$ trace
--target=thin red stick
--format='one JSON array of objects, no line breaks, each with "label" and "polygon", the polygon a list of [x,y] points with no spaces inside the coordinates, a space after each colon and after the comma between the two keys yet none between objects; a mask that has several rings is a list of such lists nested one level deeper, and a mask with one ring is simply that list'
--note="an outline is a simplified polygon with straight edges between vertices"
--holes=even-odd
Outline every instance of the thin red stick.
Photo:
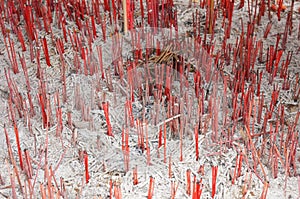
[{"label": "thin red stick", "polygon": [[148,130],[148,126],[147,121],[145,125],[146,139],[146,147],[147,161],[147,165],[151,165],[151,161],[150,148],[149,143]]},{"label": "thin red stick", "polygon": [[109,182],[110,188],[110,199],[114,198],[113,197],[113,183],[111,178]]},{"label": "thin red stick", "polygon": [[39,101],[42,114],[43,126],[43,128],[46,128],[48,126],[47,121],[48,121],[47,116],[45,109],[44,99],[45,100],[44,98],[43,100],[43,96],[42,94],[38,94],[38,97]]},{"label": "thin red stick", "polygon": [[88,155],[86,151],[84,151],[84,159],[85,171],[86,183],[88,183],[90,178],[89,174],[88,163]]},{"label": "thin red stick", "polygon": [[27,175],[29,179],[31,179],[33,174],[32,168],[30,154],[29,156],[29,152],[26,148],[24,151],[26,165],[27,171]]},{"label": "thin red stick", "polygon": [[21,44],[22,50],[22,51],[26,51],[26,46],[23,34],[21,30],[19,29],[21,28],[17,28],[17,36]]},{"label": "thin red stick", "polygon": [[232,180],[232,184],[234,184],[236,179],[238,166],[238,155],[236,158],[236,161],[233,175]]},{"label": "thin red stick", "polygon": [[109,136],[113,136],[114,138],[114,136],[112,132],[112,128],[109,117],[109,103],[107,102],[103,102],[102,104],[102,108],[103,108],[106,120],[107,126],[107,135]]},{"label": "thin red stick", "polygon": [[44,52],[47,65],[50,66],[51,66],[49,53],[48,48],[47,41],[45,37],[43,37],[42,42]]},{"label": "thin red stick", "polygon": [[202,184],[202,179],[199,180],[201,181],[197,181],[196,184],[196,198],[199,199],[201,198],[202,192],[202,186],[201,188]]},{"label": "thin red stick", "polygon": [[11,145],[7,130],[6,129],[6,125],[4,125],[4,130],[6,141],[8,151],[9,159],[12,163],[13,160],[13,154]]},{"label": "thin red stick", "polygon": [[115,199],[121,199],[122,197],[121,188],[120,190],[120,185],[119,184],[115,184],[114,187],[114,193]]},{"label": "thin red stick", "polygon": [[243,154],[241,153],[240,152],[239,158],[238,171],[238,175],[236,176],[240,177],[241,175],[241,171],[243,158]]},{"label": "thin red stick", "polygon": [[24,16],[25,21],[24,19],[25,23],[26,21],[26,29],[28,36],[31,41],[35,40],[34,30],[33,21],[32,10],[32,6],[30,5],[25,5]]},{"label": "thin red stick", "polygon": [[199,160],[199,146],[198,131],[198,125],[196,125],[194,129],[195,143],[195,147],[196,161]]},{"label": "thin red stick", "polygon": [[125,141],[124,139],[125,143],[123,144],[125,144],[123,152],[124,154],[124,163],[125,171],[128,172],[129,170],[129,160],[130,162],[129,156],[130,154],[128,141],[129,137],[128,133],[128,129],[125,130],[127,131],[123,134],[125,134],[124,137]]},{"label": "thin red stick", "polygon": [[133,185],[137,185],[138,183],[138,174],[137,167],[136,165],[133,171]]},{"label": "thin red stick", "polygon": [[148,191],[148,197],[146,198],[151,199],[152,199],[154,191],[154,181],[155,181],[154,177],[150,176],[150,179]]},{"label": "thin red stick", "polygon": [[21,148],[20,143],[18,128],[16,122],[13,122],[15,135],[16,136],[17,148],[19,157],[20,165],[21,170],[22,170],[24,169],[23,164],[23,160]]},{"label": "thin red stick", "polygon": [[266,199],[268,189],[269,185],[269,182],[265,181],[264,184],[263,191],[261,195],[260,199]]},{"label": "thin red stick", "polygon": [[175,199],[176,194],[179,184],[178,182],[176,187],[176,184],[173,179],[171,182],[171,199]]},{"label": "thin red stick", "polygon": [[214,198],[216,191],[216,184],[217,176],[218,166],[213,166],[212,169],[212,198]]},{"label": "thin red stick", "polygon": [[189,168],[186,172],[187,183],[186,190],[186,194],[190,196],[191,194],[191,171]]},{"label": "thin red stick", "polygon": [[169,163],[168,172],[169,178],[172,178],[172,158],[170,154],[169,159]]}]

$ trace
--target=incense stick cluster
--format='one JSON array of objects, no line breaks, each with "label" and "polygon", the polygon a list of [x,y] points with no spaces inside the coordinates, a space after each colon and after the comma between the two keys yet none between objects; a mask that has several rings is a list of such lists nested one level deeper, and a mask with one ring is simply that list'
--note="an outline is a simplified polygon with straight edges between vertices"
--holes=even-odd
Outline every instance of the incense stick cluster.
[{"label": "incense stick cluster", "polygon": [[[262,190],[254,197],[267,198],[271,181],[281,176],[285,177],[285,191],[289,178],[299,176],[300,88],[299,66],[300,16],[299,4],[294,0],[288,4],[284,1],[258,0],[254,1],[202,0],[185,3],[173,0],[132,1],[128,0],[66,0],[60,1],[46,0],[9,0],[0,2],[2,43],[1,84],[0,90],[3,103],[0,108],[7,114],[1,121],[1,130],[5,138],[6,148],[4,165],[6,172],[0,173],[0,195],[17,197],[64,198],[77,196],[123,198],[137,196],[150,198],[161,197],[182,198],[225,197],[225,181],[241,188],[239,199],[253,194],[252,185],[258,181]],[[238,18],[238,12],[246,17]]]}]

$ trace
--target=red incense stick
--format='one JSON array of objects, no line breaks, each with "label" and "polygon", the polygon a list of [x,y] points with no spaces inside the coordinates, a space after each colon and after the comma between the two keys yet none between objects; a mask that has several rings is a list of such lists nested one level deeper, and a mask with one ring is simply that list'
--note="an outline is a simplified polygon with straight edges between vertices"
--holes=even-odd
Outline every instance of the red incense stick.
[{"label": "red incense stick", "polygon": [[212,169],[212,198],[214,198],[216,191],[216,184],[217,176],[218,166],[213,166]]},{"label": "red incense stick", "polygon": [[155,181],[154,177],[150,176],[150,181],[148,191],[148,197],[146,198],[151,199],[152,199],[154,191],[154,181]]},{"label": "red incense stick", "polygon": [[136,185],[138,184],[138,178],[137,167],[136,165],[133,171],[133,184]]},{"label": "red incense stick", "polygon": [[85,171],[86,183],[88,183],[90,178],[89,174],[88,163],[88,155],[86,151],[84,151],[84,159]]},{"label": "red incense stick", "polygon": [[190,196],[191,194],[191,171],[189,168],[186,172],[187,185],[186,186],[186,194]]},{"label": "red incense stick", "polygon": [[107,127],[107,135],[110,136],[114,136],[112,132],[112,128],[109,117],[109,103],[107,102],[103,102],[102,105],[103,111],[104,109],[104,114],[106,119]]}]

